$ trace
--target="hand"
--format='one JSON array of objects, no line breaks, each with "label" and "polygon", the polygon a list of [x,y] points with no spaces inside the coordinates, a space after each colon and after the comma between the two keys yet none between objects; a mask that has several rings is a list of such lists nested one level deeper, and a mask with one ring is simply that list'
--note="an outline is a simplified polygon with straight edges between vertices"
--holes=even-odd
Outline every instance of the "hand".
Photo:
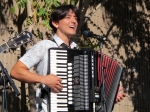
[{"label": "hand", "polygon": [[45,76],[44,76],[42,80],[42,83],[46,85],[50,88],[51,88],[52,91],[56,93],[58,93],[62,90],[63,86],[61,83],[62,79],[61,79],[55,75],[54,74],[50,74]]},{"label": "hand", "polygon": [[122,99],[123,101],[123,98],[127,95],[125,93],[121,92],[123,89],[124,88],[119,86],[118,93],[117,92],[116,102],[120,102]]}]

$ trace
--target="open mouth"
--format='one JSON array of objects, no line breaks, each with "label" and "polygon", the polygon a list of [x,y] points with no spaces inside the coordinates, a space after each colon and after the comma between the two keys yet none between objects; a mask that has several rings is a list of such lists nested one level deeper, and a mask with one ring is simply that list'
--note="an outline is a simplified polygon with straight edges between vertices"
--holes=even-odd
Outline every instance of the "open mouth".
[{"label": "open mouth", "polygon": [[73,29],[77,28],[73,25],[69,26],[69,27]]}]

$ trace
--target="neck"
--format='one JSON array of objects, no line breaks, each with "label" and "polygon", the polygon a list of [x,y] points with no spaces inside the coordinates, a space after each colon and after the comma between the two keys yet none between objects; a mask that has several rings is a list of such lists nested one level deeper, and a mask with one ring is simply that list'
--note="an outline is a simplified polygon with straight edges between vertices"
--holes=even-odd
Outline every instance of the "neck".
[{"label": "neck", "polygon": [[57,34],[59,38],[61,38],[62,41],[68,46],[70,46],[70,38],[72,37],[64,35],[61,34],[61,36],[59,33],[55,33]]},{"label": "neck", "polygon": [[66,37],[68,38],[61,38],[66,45],[69,46],[70,46],[70,37]]}]

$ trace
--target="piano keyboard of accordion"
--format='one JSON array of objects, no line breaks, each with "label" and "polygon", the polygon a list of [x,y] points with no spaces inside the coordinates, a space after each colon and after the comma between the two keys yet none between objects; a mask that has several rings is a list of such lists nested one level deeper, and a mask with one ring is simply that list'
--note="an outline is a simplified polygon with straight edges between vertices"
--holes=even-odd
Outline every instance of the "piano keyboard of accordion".
[{"label": "piano keyboard of accordion", "polygon": [[[50,107],[50,112],[95,112],[95,108],[100,105],[98,105],[100,101],[100,97],[99,84],[101,84],[101,79],[99,78],[100,76],[100,72],[98,66],[99,65],[98,60],[99,59],[98,52],[91,50],[82,50],[70,49],[54,48],[50,48],[48,53],[49,58],[48,63],[48,74],[51,73],[55,74],[59,77],[62,78],[63,90],[59,93],[55,94],[57,93],[50,92],[50,102],[49,109]],[[107,93],[106,98],[108,101],[111,97],[111,102],[114,101],[115,95],[113,95],[113,99],[111,95],[108,95],[112,93],[108,89],[111,89],[112,83],[114,79],[112,77],[114,76],[109,76],[112,78],[106,78],[104,79],[109,79],[108,81],[106,80],[104,81],[109,84],[108,85],[106,84],[107,89],[106,93]],[[118,72],[112,72],[120,75],[117,75],[118,79],[114,81],[116,87],[113,87],[114,90],[110,90],[114,92],[117,91],[118,84],[120,79],[121,73],[117,71]],[[113,104],[109,103],[107,102],[105,103],[111,107],[106,107],[111,109]],[[110,75],[113,70],[108,72]],[[116,66],[116,62],[114,65]],[[121,68],[118,64],[119,68]],[[114,64],[114,61],[110,61],[113,62]],[[114,93],[112,94],[117,94],[115,93]]]}]

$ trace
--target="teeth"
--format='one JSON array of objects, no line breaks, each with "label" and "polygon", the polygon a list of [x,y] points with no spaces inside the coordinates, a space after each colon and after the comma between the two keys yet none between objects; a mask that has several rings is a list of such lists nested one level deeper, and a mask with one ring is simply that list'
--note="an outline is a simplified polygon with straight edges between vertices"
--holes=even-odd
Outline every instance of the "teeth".
[{"label": "teeth", "polygon": [[74,28],[76,26],[71,26],[69,27]]}]

